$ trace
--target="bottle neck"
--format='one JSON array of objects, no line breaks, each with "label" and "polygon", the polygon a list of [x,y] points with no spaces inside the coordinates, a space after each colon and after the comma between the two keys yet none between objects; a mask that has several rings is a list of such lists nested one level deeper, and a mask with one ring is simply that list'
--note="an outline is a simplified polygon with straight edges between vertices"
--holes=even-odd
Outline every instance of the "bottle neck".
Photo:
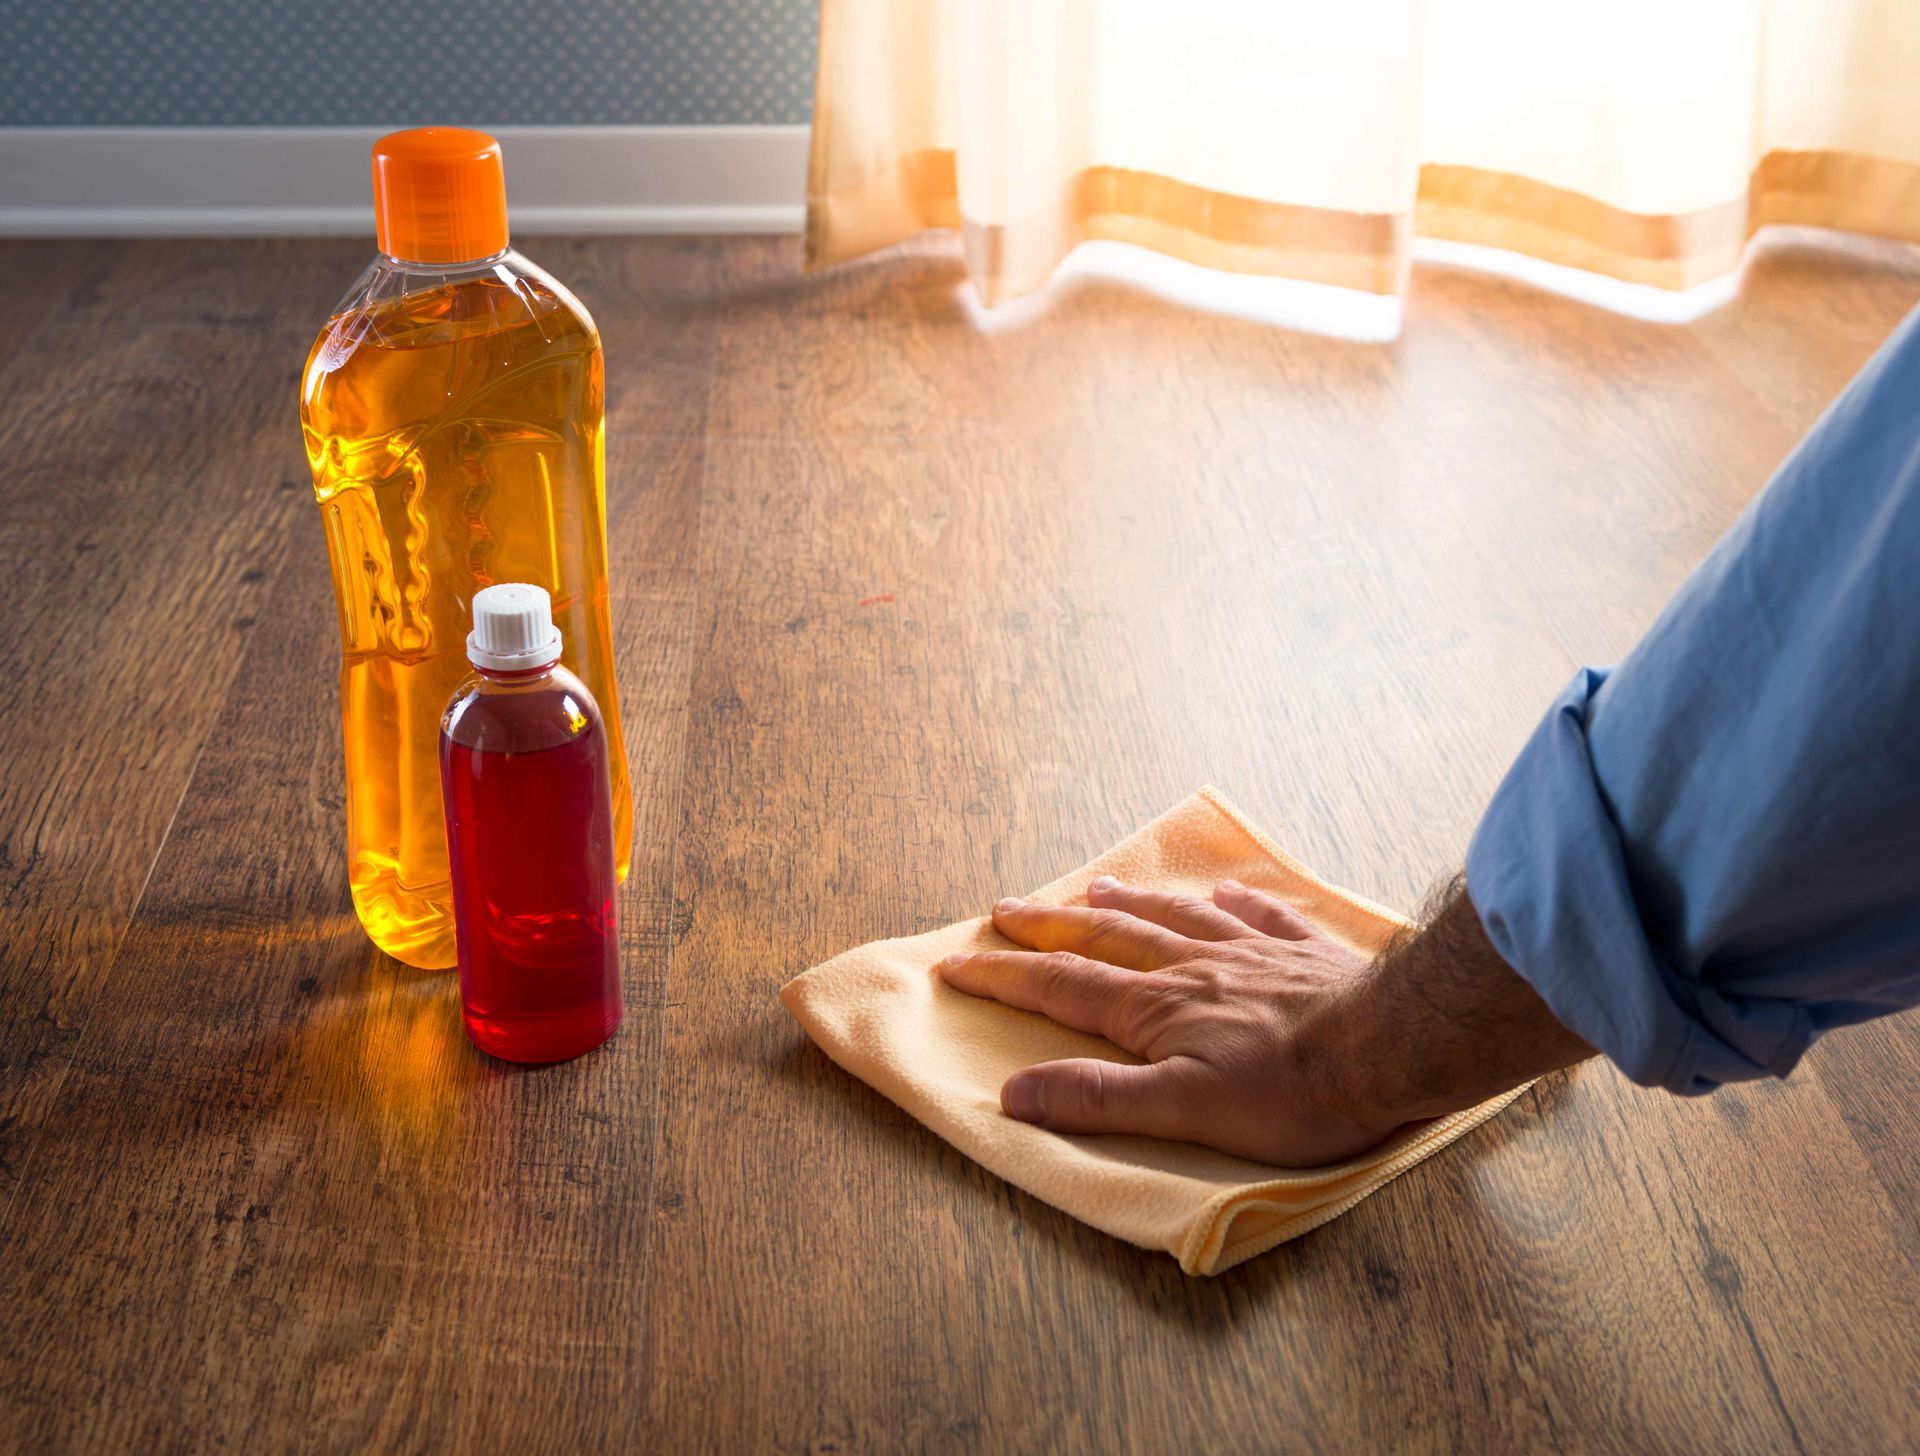
[{"label": "bottle neck", "polygon": [[489,255],[468,259],[438,261],[434,262],[404,259],[376,249],[377,256],[389,266],[409,271],[424,272],[456,272],[475,269],[489,268],[507,259],[513,250],[509,246]]},{"label": "bottle neck", "polygon": [[470,660],[470,664],[479,675],[488,681],[503,684],[522,685],[533,682],[550,675],[561,665],[557,656],[547,661],[533,666],[509,669],[487,666]]}]

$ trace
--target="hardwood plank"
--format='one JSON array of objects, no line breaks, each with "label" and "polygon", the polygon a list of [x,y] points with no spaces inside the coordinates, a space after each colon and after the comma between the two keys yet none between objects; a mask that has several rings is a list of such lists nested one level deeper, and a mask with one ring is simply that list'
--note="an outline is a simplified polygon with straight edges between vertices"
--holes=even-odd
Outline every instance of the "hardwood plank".
[{"label": "hardwood plank", "polygon": [[1843,386],[1873,354],[1897,322],[1920,302],[1920,246],[1798,228],[1769,228],[1760,233],[1743,269],[1738,300],[1695,321],[1689,328],[1795,437],[1809,428]]},{"label": "hardwood plank", "polygon": [[[1910,1091],[1920,1080],[1920,1016],[1909,1013],[1854,1027],[1832,1036],[1815,1048],[1800,1076],[1815,1075],[1852,1136],[1884,1197],[1880,1204],[1883,1216],[1897,1233],[1910,1261],[1920,1270],[1920,1159],[1913,1150],[1920,1145],[1920,1108]],[[1863,1186],[1855,1196],[1864,1203],[1872,1200],[1873,1189]]]},{"label": "hardwood plank", "polygon": [[1452,449],[1456,485],[1442,493],[1471,516],[1492,557],[1525,582],[1534,615],[1550,624],[1570,657],[1581,664],[1605,664],[1623,657],[1674,591],[1771,475],[1795,441],[1712,351],[1685,328],[1627,318],[1506,279],[1436,267],[1423,275],[1404,349],[1452,351],[1462,362],[1454,372],[1428,371],[1426,378],[1444,380],[1445,401],[1421,411],[1438,424],[1436,447]]},{"label": "hardwood plank", "polygon": [[0,370],[42,372],[49,356],[41,352],[40,332],[50,321],[64,321],[71,313],[94,306],[108,276],[123,264],[130,249],[138,246],[116,239],[64,240],[50,243],[42,240],[0,239],[0,275],[15,282],[8,301],[9,349]]},{"label": "hardwood plank", "polygon": [[[0,1242],[0,1298],[25,1313],[0,1360],[0,1406],[29,1449],[183,1449],[263,1430],[324,1449],[494,1445],[534,1448],[561,1430],[584,1442],[632,1409],[627,1387],[646,1340],[633,1303],[643,1288],[650,1161],[657,991],[674,919],[668,881],[683,734],[691,581],[685,565],[703,461],[697,415],[683,436],[624,431],[611,450],[610,546],[627,732],[637,775],[635,867],[622,898],[622,946],[633,1002],[629,1024],[607,1051],[536,1076],[481,1057],[460,1032],[452,977],[409,970],[372,949],[350,911],[342,846],[335,617],[320,535],[305,506],[286,530],[285,568],[255,629],[141,903],[46,1121],[39,1156]],[[639,249],[597,242],[572,258],[629,342],[615,411],[704,400],[711,330],[697,314],[674,321],[665,300],[698,289],[705,253],[676,244]],[[297,458],[298,436],[282,430],[277,454]]]},{"label": "hardwood plank", "polygon": [[[83,710],[57,722],[1,702],[0,836],[20,885],[0,906],[0,1112],[15,1201],[1,1232],[0,1447],[169,1450],[221,1445],[555,1449],[1892,1450],[1920,1445],[1920,1398],[1903,1377],[1920,1324],[1910,1018],[1829,1037],[1793,1080],[1683,1102],[1630,1087],[1604,1066],[1546,1080],[1494,1122],[1325,1228],[1211,1282],[1093,1232],[989,1176],[814,1052],[772,999],[786,976],[852,942],[931,927],[1058,874],[1210,778],[1320,870],[1403,906],[1454,863],[1502,768],[1575,664],[1620,653],[1920,288],[1909,250],[1763,251],[1734,304],[1687,327],[1647,325],[1464,271],[1423,270],[1398,342],[1354,344],[1174,306],[1116,282],[1084,279],[1022,324],[976,328],[948,242],[802,280],[791,239],[540,240],[528,250],[587,299],[609,347],[609,519],[623,703],[638,796],[635,868],[622,900],[630,1021],[606,1052],[533,1074],[486,1062],[460,1036],[448,978],[407,972],[365,944],[344,893],[332,608],[294,431],[290,376],[361,247],[324,242],[0,246],[61,283],[31,303],[31,348],[0,364],[0,440],[31,469],[0,482],[13,625],[67,636],[5,638],[29,685]],[[203,671],[140,655],[190,642],[183,609],[219,625]],[[96,545],[83,565],[55,550],[79,521]]]},{"label": "hardwood plank", "polygon": [[[835,308],[749,285],[723,336],[718,422],[701,571],[717,585],[693,713],[712,762],[692,761],[681,879],[693,921],[675,959],[659,1182],[687,1213],[661,1224],[650,1322],[703,1334],[655,1352],[653,1421],[699,1409],[723,1444],[1112,1448],[1219,1440],[1247,1447],[1721,1449],[1903,1437],[1915,1412],[1898,1392],[1838,1414],[1818,1393],[1845,1370],[1892,1370],[1911,1292],[1876,1202],[1849,1205],[1843,1255],[1799,1248],[1792,1216],[1866,1170],[1810,1083],[1732,1159],[1702,1127],[1703,1109],[1641,1094],[1600,1070],[1535,1091],[1524,1108],[1315,1236],[1212,1285],[1196,1285],[999,1185],[798,1044],[769,999],[784,975],[850,941],[936,924],[1066,868],[1225,763],[1246,767],[1256,811],[1364,888],[1398,899],[1455,856],[1494,776],[1583,647],[1629,640],[1785,450],[1783,431],[1686,336],[1600,315],[1552,322],[1579,335],[1541,375],[1535,299],[1482,279],[1456,285],[1442,326],[1411,333],[1390,364],[1319,341],[1243,338],[1231,322],[1160,319],[1189,370],[1154,393],[1115,360],[1159,376],[1167,349],[1137,349],[1151,309],[1112,290],[1084,292],[1040,338],[966,336],[938,307],[938,275],[917,255],[903,262],[894,327],[850,327]],[[1126,422],[1106,440],[977,404],[967,380],[1069,376],[1093,357]],[[836,362],[793,379],[773,413],[748,355],[765,307],[789,354]],[[1556,520],[1546,492],[1597,456],[1612,467],[1594,508]],[[821,1190],[811,1223],[760,1201],[767,1185]],[[1499,391],[1532,372],[1531,414],[1493,407]],[[954,337],[951,390],[920,333]],[[764,1304],[775,1248],[792,1271],[778,1305]],[[1721,1203],[1772,1178],[1778,1207]],[[1302,779],[1284,818],[1264,778]],[[1828,1352],[1811,1369],[1798,1353],[1811,1323]],[[728,1403],[751,1380],[770,1398]]]},{"label": "hardwood plank", "polygon": [[0,704],[7,767],[0,777],[0,1222],[31,1166],[33,1142],[256,619],[280,566],[283,532],[307,488],[294,415],[298,373],[314,328],[330,303],[335,249],[262,242],[242,244],[9,244],[10,276],[46,284],[20,290],[42,319],[0,369],[0,571],[9,580],[0,649],[11,683]]}]

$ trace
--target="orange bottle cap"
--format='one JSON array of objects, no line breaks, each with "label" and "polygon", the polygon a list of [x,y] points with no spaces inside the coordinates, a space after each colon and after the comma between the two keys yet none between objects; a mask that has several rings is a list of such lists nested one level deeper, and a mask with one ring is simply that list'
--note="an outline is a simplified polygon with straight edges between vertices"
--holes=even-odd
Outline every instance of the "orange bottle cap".
[{"label": "orange bottle cap", "polygon": [[377,140],[372,151],[372,176],[377,239],[380,251],[397,260],[420,263],[456,263],[489,257],[505,250],[509,239],[501,146],[484,132],[459,127],[422,127],[391,133]]}]

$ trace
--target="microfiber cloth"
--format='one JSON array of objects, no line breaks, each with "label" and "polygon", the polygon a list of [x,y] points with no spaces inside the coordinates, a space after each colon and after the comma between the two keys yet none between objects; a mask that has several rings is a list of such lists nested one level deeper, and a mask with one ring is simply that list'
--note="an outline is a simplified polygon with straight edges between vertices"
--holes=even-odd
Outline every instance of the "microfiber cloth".
[{"label": "microfiber cloth", "polygon": [[[1339,1164],[1302,1171],[1268,1166],[1194,1145],[1140,1135],[1060,1135],[1007,1117],[1000,1108],[1000,1085],[1022,1067],[1059,1058],[1092,1057],[1131,1063],[1139,1060],[1101,1038],[1062,1027],[1044,1016],[964,994],[941,982],[934,968],[947,954],[1011,946],[984,916],[911,937],[878,941],[850,950],[799,975],[781,990],[781,1001],[828,1056],[988,1169],[1055,1207],[1132,1244],[1173,1254],[1188,1274],[1214,1275],[1326,1222],[1505,1107],[1524,1087],[1446,1117],[1408,1126],[1368,1153]],[[1204,789],[1088,864],[1025,898],[1044,904],[1083,903],[1091,880],[1108,873],[1134,885],[1209,897],[1215,884],[1229,878],[1278,896],[1329,936],[1372,954],[1408,921],[1318,878],[1284,852],[1211,787]]]}]

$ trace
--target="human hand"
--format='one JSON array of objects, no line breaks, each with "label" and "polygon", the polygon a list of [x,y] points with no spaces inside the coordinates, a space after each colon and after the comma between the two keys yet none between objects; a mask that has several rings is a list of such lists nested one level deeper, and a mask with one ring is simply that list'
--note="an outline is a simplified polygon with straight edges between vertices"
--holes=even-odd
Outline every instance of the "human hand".
[{"label": "human hand", "polygon": [[1002,1087],[1006,1114],[1062,1133],[1137,1133],[1200,1143],[1242,1157],[1283,1166],[1314,1166],[1353,1157],[1409,1121],[1464,1107],[1592,1052],[1552,1019],[1531,989],[1492,952],[1463,890],[1457,888],[1427,930],[1374,959],[1327,937],[1274,897],[1228,881],[1216,887],[1211,901],[1131,887],[1106,876],[1090,885],[1087,906],[1051,907],[1006,899],[994,908],[994,925],[1024,949],[961,954],[940,963],[940,977],[963,992],[1046,1014],[1065,1025],[1099,1035],[1144,1060],[1144,1066],[1074,1058],[1024,1069]]}]

